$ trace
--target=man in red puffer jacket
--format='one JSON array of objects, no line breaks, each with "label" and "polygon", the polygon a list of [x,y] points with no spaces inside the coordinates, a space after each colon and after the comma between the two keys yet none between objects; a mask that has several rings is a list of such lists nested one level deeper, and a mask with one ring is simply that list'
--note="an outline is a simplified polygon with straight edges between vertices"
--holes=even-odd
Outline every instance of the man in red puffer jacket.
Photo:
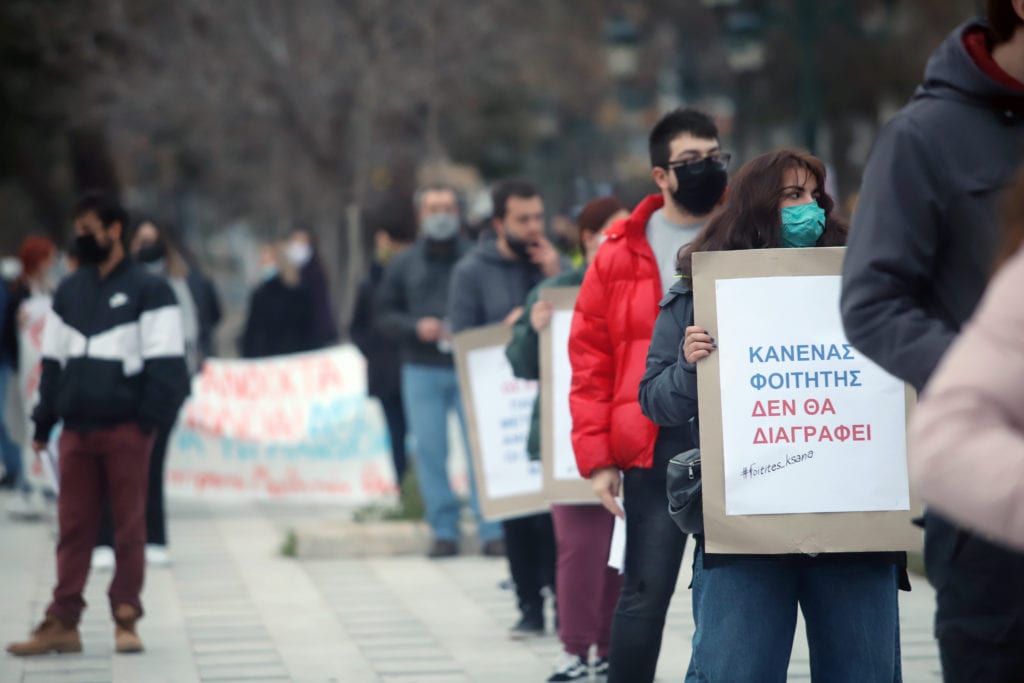
[{"label": "man in red puffer jacket", "polygon": [[[606,239],[584,279],[575,309],[570,339],[570,358],[573,370],[570,399],[573,445],[581,475],[591,479],[595,494],[611,512],[627,520],[627,540],[624,584],[613,622],[609,683],[653,681],[665,618],[680,566],[686,540],[669,517],[666,496],[666,466],[673,453],[654,455],[659,428],[642,415],[638,400],[638,390],[660,301],[675,279],[675,261],[678,250],[695,238],[726,189],[728,155],[720,150],[717,127],[707,115],[690,109],[678,109],[662,117],[649,136],[652,176],[661,193],[644,198],[629,218],[605,231]],[[625,470],[624,512],[616,502],[622,478],[619,470]]]}]

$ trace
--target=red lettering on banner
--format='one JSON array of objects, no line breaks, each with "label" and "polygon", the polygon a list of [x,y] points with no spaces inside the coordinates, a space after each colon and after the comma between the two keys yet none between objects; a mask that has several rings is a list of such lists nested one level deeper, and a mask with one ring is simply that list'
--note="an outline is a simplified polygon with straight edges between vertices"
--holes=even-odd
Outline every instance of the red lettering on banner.
[{"label": "red lettering on banner", "polygon": [[[228,491],[246,493],[264,493],[272,498],[283,498],[291,495],[326,494],[338,496],[344,496],[353,494],[353,488],[351,482],[305,478],[297,468],[291,468],[281,477],[274,477],[265,466],[256,466],[247,477],[240,474],[229,474],[213,471],[194,471],[169,469],[168,474],[168,482],[174,486],[190,488],[197,493],[208,491],[223,492]],[[391,489],[373,493],[391,493],[395,488]]]},{"label": "red lettering on banner", "polygon": [[871,440],[871,425],[867,424],[852,425],[824,426],[819,427],[814,426],[798,426],[757,428],[753,441],[753,445],[762,445],[786,443],[810,442],[816,438],[818,442],[844,442],[849,441],[862,442]]},{"label": "red lettering on banner", "polygon": [[305,413],[301,406],[296,406],[267,404],[256,407],[249,405],[239,405],[229,401],[223,403],[190,401],[186,405],[183,423],[186,428],[217,436],[224,436],[247,441],[273,440],[278,441],[297,441],[304,437],[306,432]]},{"label": "red lettering on banner", "polygon": [[206,365],[199,378],[198,394],[227,399],[246,400],[299,398],[305,401],[327,393],[348,391],[352,386],[352,381],[340,367],[336,358],[328,355],[315,355],[307,357],[276,361],[264,361],[244,364],[211,362]]}]

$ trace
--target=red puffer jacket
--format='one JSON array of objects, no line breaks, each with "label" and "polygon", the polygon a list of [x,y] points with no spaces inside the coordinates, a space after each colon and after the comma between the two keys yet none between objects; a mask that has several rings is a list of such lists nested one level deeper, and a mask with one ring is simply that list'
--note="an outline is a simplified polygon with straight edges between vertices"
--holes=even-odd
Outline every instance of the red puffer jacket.
[{"label": "red puffer jacket", "polygon": [[652,214],[664,205],[661,195],[650,195],[639,204],[629,218],[606,230],[606,240],[586,274],[576,304],[570,336],[569,353],[573,372],[570,394],[570,408],[573,422],[572,440],[579,471],[586,478],[597,468],[616,466],[624,470],[636,467],[651,468],[658,427],[642,414],[638,401],[638,388],[645,369],[646,358],[662,294],[662,286],[658,266],[646,237],[646,226]]}]

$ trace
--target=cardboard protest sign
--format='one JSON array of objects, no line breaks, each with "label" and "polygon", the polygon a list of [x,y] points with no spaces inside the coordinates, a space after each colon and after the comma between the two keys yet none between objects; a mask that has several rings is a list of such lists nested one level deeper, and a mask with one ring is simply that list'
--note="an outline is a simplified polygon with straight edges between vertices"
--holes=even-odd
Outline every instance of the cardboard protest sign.
[{"label": "cardboard protest sign", "polygon": [[509,328],[500,324],[461,332],[454,337],[456,364],[466,421],[481,514],[488,520],[513,518],[548,510],[540,463],[529,461],[526,446],[534,403],[537,396],[537,382],[516,379],[505,355],[505,348],[512,337]]},{"label": "cardboard protest sign", "polygon": [[915,513],[907,475],[905,426],[914,400],[914,392],[853,349],[844,336],[839,311],[840,274],[844,249],[819,248],[699,253],[694,256],[695,322],[714,335],[719,350],[698,364],[698,374],[706,548],[708,553],[767,553],[907,550],[920,548],[920,533],[910,522]]},{"label": "cardboard protest sign", "polygon": [[177,427],[170,440],[167,465],[167,495],[181,498],[356,503],[392,498],[396,494],[384,421],[377,403],[366,399],[365,360],[353,346],[343,346],[315,352],[255,360],[208,360],[200,374],[193,379],[192,394],[181,411]]},{"label": "cardboard protest sign", "polygon": [[593,504],[597,502],[588,480],[582,478],[578,469],[571,440],[572,422],[569,405],[572,370],[569,358],[569,338],[578,287],[560,287],[541,290],[540,299],[552,304],[554,311],[550,325],[540,334],[541,381],[540,388],[541,442],[545,492],[550,502],[563,504],[582,503]]}]

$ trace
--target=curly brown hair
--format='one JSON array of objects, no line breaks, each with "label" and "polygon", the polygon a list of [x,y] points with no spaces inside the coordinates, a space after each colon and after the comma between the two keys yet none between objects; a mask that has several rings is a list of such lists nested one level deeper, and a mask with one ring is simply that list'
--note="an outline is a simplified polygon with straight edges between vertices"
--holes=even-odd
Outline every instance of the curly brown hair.
[{"label": "curly brown hair", "polygon": [[697,252],[776,248],[781,247],[781,218],[779,204],[784,187],[786,171],[793,168],[805,169],[816,178],[819,190],[818,204],[824,209],[826,218],[825,228],[816,246],[845,246],[849,228],[846,221],[837,214],[834,201],[825,191],[826,170],[824,164],[814,156],[796,149],[785,148],[758,156],[746,163],[735,175],[728,188],[723,205],[694,240],[679,251],[676,264],[677,272],[685,278],[692,278],[692,255]]}]

